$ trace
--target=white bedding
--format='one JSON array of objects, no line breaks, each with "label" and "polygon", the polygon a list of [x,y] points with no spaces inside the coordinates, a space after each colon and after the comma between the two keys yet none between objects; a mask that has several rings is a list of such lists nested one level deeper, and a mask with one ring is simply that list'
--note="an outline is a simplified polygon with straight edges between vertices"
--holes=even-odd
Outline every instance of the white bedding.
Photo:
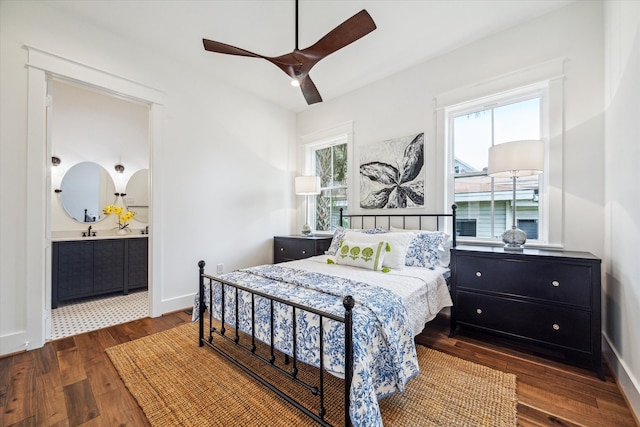
[{"label": "white bedding", "polygon": [[393,270],[388,273],[335,264],[327,264],[328,255],[321,255],[305,259],[283,263],[280,265],[293,267],[319,273],[332,275],[353,280],[388,289],[401,297],[407,310],[414,337],[423,330],[426,323],[431,320],[445,307],[452,306],[452,301],[443,275],[448,271],[440,266],[433,270],[420,267],[406,267],[401,270]]}]

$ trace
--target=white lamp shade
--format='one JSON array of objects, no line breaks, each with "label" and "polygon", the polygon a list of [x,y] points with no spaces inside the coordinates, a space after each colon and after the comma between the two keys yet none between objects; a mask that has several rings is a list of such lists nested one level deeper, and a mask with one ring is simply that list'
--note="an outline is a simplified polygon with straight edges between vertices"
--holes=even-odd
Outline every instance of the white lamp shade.
[{"label": "white lamp shade", "polygon": [[487,175],[494,177],[518,177],[534,175],[542,173],[544,164],[544,145],[543,141],[535,140],[520,140],[494,145],[489,150],[488,168]]},{"label": "white lamp shade", "polygon": [[298,195],[315,195],[320,194],[321,190],[321,184],[320,177],[316,176],[300,176],[295,178],[295,193]]}]

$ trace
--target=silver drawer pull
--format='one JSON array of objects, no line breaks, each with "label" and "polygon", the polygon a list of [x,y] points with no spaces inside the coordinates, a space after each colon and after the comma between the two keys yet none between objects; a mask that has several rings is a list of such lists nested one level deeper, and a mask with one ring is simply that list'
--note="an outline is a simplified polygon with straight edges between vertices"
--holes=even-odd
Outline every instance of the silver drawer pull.
[{"label": "silver drawer pull", "polygon": [[306,254],[306,251],[304,250],[303,249],[302,254]]},{"label": "silver drawer pull", "polygon": [[482,309],[478,308],[476,310],[477,315],[478,314],[482,314]]},{"label": "silver drawer pull", "polygon": [[554,280],[550,283],[555,287],[559,287],[560,283],[559,281],[555,280]]},{"label": "silver drawer pull", "polygon": [[478,277],[481,277],[482,275],[483,274],[479,271],[478,271],[474,274]]},{"label": "silver drawer pull", "polygon": [[556,323],[555,322],[552,326],[553,329],[557,331],[558,330],[560,329],[560,326]]},{"label": "silver drawer pull", "polygon": [[282,247],[281,246],[280,251],[284,251],[284,248]]}]

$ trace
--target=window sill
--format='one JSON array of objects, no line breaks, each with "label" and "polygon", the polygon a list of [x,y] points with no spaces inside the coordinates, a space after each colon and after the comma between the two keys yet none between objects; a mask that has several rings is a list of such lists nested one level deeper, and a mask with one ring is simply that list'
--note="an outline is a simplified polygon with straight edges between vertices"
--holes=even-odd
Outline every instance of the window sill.
[{"label": "window sill", "polygon": [[[456,240],[457,245],[480,246],[490,246],[501,247],[505,245],[501,241],[485,239],[486,240],[474,239],[465,239],[458,236]],[[541,242],[535,241],[525,243],[524,247],[528,249],[560,250],[564,250],[564,246],[559,244],[548,244]]]}]

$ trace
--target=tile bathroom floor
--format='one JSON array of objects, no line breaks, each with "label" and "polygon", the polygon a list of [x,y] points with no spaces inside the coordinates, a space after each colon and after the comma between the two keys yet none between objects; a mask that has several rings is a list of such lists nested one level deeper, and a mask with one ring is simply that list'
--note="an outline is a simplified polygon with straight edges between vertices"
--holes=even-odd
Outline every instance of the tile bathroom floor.
[{"label": "tile bathroom floor", "polygon": [[54,340],[119,324],[146,317],[149,315],[148,291],[146,289],[131,292],[127,295],[115,294],[104,296],[79,299],[60,303],[58,308],[51,310],[51,321],[52,327],[51,340]]}]

